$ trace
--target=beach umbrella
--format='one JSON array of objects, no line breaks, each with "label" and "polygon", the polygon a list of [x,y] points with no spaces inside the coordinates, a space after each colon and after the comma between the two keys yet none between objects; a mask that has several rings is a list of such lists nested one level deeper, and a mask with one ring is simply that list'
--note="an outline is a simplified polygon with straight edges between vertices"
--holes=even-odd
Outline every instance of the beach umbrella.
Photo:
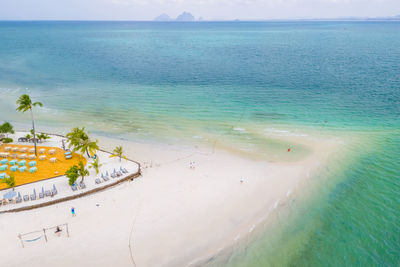
[{"label": "beach umbrella", "polygon": [[116,169],[114,167],[114,173],[116,173]]},{"label": "beach umbrella", "polygon": [[42,192],[44,195],[44,187],[42,187]]},{"label": "beach umbrella", "polygon": [[36,195],[36,190],[35,189],[33,190],[35,197]]},{"label": "beach umbrella", "polygon": [[109,176],[109,174],[107,170],[106,172],[106,176]]},{"label": "beach umbrella", "polygon": [[123,169],[121,165],[120,167],[120,171],[123,171]]},{"label": "beach umbrella", "polygon": [[7,199],[11,199],[17,195],[18,194],[14,191],[10,191],[6,193],[3,195],[3,198]]},{"label": "beach umbrella", "polygon": [[53,189],[56,190],[56,188],[54,184],[53,185]]},{"label": "beach umbrella", "polygon": [[21,198],[21,195],[19,191],[18,194],[18,198]]},{"label": "beach umbrella", "polygon": [[104,178],[104,176],[102,172],[101,174],[101,178]]}]

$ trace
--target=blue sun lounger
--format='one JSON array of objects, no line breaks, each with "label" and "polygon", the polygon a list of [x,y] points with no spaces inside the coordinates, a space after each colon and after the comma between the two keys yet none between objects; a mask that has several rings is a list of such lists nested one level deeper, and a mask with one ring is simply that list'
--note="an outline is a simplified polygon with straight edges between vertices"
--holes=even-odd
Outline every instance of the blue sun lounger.
[{"label": "blue sun lounger", "polygon": [[36,161],[31,161],[30,163],[29,161],[29,166],[32,167],[36,166]]},{"label": "blue sun lounger", "polygon": [[56,188],[54,184],[53,185],[52,194],[55,195],[58,193]]},{"label": "blue sun lounger", "polygon": [[10,169],[11,172],[16,172],[18,170],[18,166],[11,166]]}]

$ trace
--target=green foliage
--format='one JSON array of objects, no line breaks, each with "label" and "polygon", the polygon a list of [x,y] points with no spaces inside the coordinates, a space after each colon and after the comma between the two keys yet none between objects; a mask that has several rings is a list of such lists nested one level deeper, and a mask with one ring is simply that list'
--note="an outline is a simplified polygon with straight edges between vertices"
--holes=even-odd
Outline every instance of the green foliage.
[{"label": "green foliage", "polygon": [[10,134],[8,133],[14,134],[14,130],[12,125],[8,122],[4,122],[1,126],[0,124],[0,133],[1,133]]},{"label": "green foliage", "polygon": [[69,185],[71,185],[72,186],[75,182],[79,176],[78,169],[79,168],[75,165],[73,166],[69,169],[67,170],[65,174],[69,180]]},{"label": "green foliage", "polygon": [[46,140],[52,138],[50,136],[44,133],[41,133],[37,135],[37,138],[40,140]]},{"label": "green foliage", "polygon": [[91,168],[95,169],[97,175],[99,172],[99,168],[103,165],[99,163],[99,159],[97,158],[90,164],[89,168]]},{"label": "green foliage", "polygon": [[8,184],[6,185],[10,188],[14,188],[16,184],[15,183],[15,179],[13,174],[9,174],[11,175],[7,178],[4,178],[0,180],[2,182],[6,184]]},{"label": "green foliage", "polygon": [[5,138],[1,141],[4,143],[12,143],[13,141],[13,139],[11,138]]},{"label": "green foliage", "polygon": [[32,137],[32,135],[30,134],[28,134],[25,136],[27,139],[31,139]]},{"label": "green foliage", "polygon": [[122,146],[118,146],[113,150],[113,154],[109,157],[119,157],[120,163],[122,158],[127,159],[125,155],[122,154],[124,153],[123,150]]},{"label": "green foliage", "polygon": [[88,157],[95,154],[98,149],[99,151],[98,140],[94,141],[91,140],[86,132],[84,126],[81,130],[79,127],[74,127],[71,132],[66,135],[68,139],[69,143],[69,147],[73,149],[74,152],[79,151],[82,155],[86,152]]},{"label": "green foliage", "polygon": [[79,161],[78,174],[79,172],[79,174],[82,178],[81,182],[83,182],[84,178],[84,177],[89,175],[89,171],[85,168],[85,166],[82,161]]},{"label": "green foliage", "polygon": [[[44,105],[40,102],[34,102],[33,103],[28,94],[24,94],[20,96],[16,102],[17,106],[16,110],[21,112],[24,113],[29,110],[30,110],[32,123],[33,130],[32,133],[35,138],[35,133],[34,129],[35,129],[34,125],[34,121],[32,108],[35,106],[39,106],[41,107]],[[35,155],[37,155],[36,146],[36,141],[34,141],[35,145]]]},{"label": "green foliage", "polygon": [[16,110],[19,111],[23,112],[23,113],[27,111],[32,109],[32,107],[37,106],[43,107],[42,106],[44,105],[40,102],[34,102],[33,104],[31,100],[29,96],[30,95],[24,94],[20,96],[16,103],[18,105]]}]

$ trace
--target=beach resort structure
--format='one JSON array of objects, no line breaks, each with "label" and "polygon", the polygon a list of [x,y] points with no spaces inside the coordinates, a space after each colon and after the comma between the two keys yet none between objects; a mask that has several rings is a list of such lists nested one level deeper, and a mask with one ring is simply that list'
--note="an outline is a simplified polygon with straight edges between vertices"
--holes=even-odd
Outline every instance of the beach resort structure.
[{"label": "beach resort structure", "polygon": [[19,211],[41,207],[69,200],[91,194],[112,186],[120,182],[125,181],[138,176],[139,172],[139,164],[130,160],[124,159],[120,160],[116,157],[110,158],[111,153],[103,151],[96,152],[96,156],[101,164],[98,174],[94,169],[89,169],[89,174],[82,183],[80,176],[73,185],[69,185],[65,172],[70,168],[82,161],[85,167],[93,158],[86,159],[83,155],[71,151],[65,147],[67,140],[66,138],[58,135],[50,135],[50,139],[37,146],[38,155],[35,157],[33,143],[27,143],[24,137],[26,133],[22,132],[18,132],[10,136],[19,142],[4,144],[0,144],[0,179],[6,179],[12,176],[15,181],[15,188],[7,188],[6,183],[0,183],[1,200],[0,213],[14,211]]}]

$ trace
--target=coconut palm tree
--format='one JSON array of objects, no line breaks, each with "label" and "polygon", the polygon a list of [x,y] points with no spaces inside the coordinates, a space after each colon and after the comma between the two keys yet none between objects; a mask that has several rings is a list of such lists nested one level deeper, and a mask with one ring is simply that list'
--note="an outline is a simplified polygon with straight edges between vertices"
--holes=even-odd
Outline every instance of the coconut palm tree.
[{"label": "coconut palm tree", "polygon": [[91,164],[90,164],[89,168],[93,168],[96,172],[97,175],[99,172],[99,168],[104,164],[100,164],[99,161],[99,160],[97,157],[96,160],[95,158]]},{"label": "coconut palm tree", "polygon": [[79,161],[78,172],[81,177],[82,177],[81,184],[84,180],[84,177],[89,175],[89,171],[85,168],[85,166],[82,161]]},{"label": "coconut palm tree", "polygon": [[74,127],[71,132],[66,135],[69,141],[69,147],[73,147],[73,151],[78,151],[82,154],[86,152],[88,157],[90,157],[95,154],[98,149],[99,151],[98,140],[93,141],[91,140],[86,132],[84,126],[81,130],[79,127]]},{"label": "coconut palm tree", "polygon": [[99,149],[98,142],[98,140],[93,141],[89,139],[85,139],[87,140],[83,140],[79,147],[79,151],[83,154],[85,151],[87,155],[89,157],[90,157],[94,155]]},{"label": "coconut palm tree", "polygon": [[34,141],[35,154],[37,157],[36,139],[34,121],[33,114],[33,110],[32,110],[34,106],[38,106],[42,107],[44,105],[40,102],[32,102],[32,101],[28,94],[24,94],[20,96],[16,103],[17,103],[18,106],[16,110],[21,112],[24,113],[29,110],[30,110],[31,118],[32,122],[32,126]]},{"label": "coconut palm tree", "polygon": [[122,158],[127,159],[125,155],[122,154],[124,154],[122,146],[118,146],[113,150],[113,154],[109,156],[111,157],[109,158],[114,157],[119,157],[120,163]]},{"label": "coconut palm tree", "polygon": [[71,148],[72,146],[75,151],[75,148],[79,146],[83,139],[84,140],[85,140],[89,138],[87,134],[86,135],[84,126],[81,130],[79,127],[76,127],[72,129],[66,136],[69,142],[69,147]]}]

